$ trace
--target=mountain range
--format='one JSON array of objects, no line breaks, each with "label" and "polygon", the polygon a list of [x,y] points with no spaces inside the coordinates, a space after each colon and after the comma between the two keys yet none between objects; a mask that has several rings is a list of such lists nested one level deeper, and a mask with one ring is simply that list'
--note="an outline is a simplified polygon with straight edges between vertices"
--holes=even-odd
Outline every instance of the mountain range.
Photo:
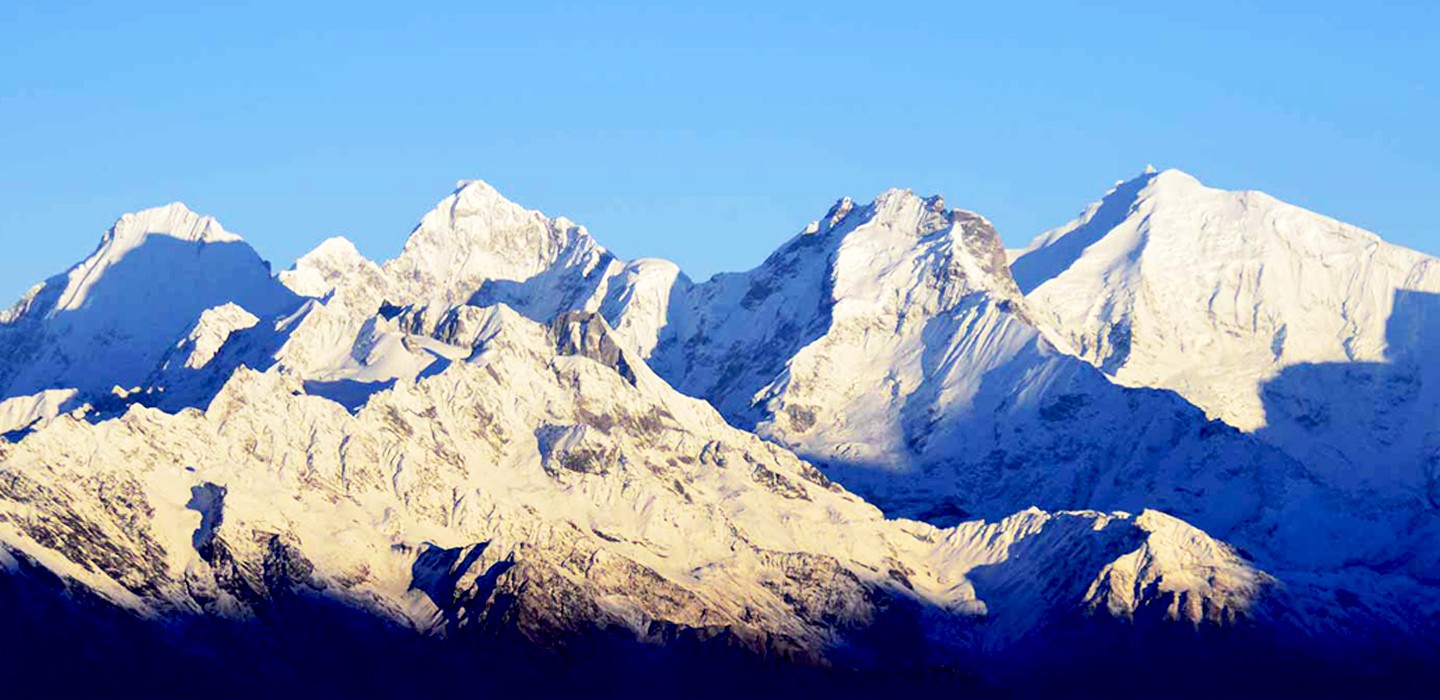
[{"label": "mountain range", "polygon": [[[836,203],[752,270],[695,281],[664,259],[619,260],[577,223],[523,208],[481,181],[463,182],[419,221],[397,258],[376,264],[343,238],[328,239],[278,275],[238,236],[178,203],[121,217],[86,260],[35,287],[0,317],[0,609],[14,626],[0,637],[0,668],[21,693],[287,695],[339,692],[387,696],[466,691],[643,696],[892,692],[898,686],[974,694],[1424,695],[1440,660],[1440,284],[1440,261],[1260,193],[1213,190],[1181,171],[1145,171],[1020,250],[1008,250],[985,217],[903,189]],[[67,678],[33,672],[60,657],[87,671]]]}]

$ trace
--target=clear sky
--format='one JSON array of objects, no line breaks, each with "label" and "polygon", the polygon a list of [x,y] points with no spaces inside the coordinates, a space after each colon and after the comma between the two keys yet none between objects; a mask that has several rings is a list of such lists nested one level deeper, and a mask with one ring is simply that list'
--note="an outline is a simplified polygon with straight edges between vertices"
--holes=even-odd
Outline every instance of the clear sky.
[{"label": "clear sky", "polygon": [[1433,2],[1144,2],[1109,4],[1056,2],[590,3],[202,2],[164,3],[0,1],[0,295],[7,299],[85,256],[118,214],[179,199],[243,235],[279,269],[327,236],[345,234],[373,259],[393,256],[418,218],[463,178],[485,178],[516,202],[579,221],[622,257],[659,256],[677,260],[694,277],[751,266],[844,194],[866,200],[888,186],[908,187],[989,216],[1012,246],[1067,220],[1111,185],[1149,165],[1184,168],[1214,186],[1263,190],[1434,255],[1440,249],[1440,12]]}]

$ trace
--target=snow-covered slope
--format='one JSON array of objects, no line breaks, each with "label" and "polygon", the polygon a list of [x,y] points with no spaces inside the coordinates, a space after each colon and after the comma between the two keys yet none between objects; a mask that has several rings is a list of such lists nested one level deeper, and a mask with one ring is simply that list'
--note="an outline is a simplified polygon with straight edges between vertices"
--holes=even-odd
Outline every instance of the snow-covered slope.
[{"label": "snow-covered slope", "polygon": [[[1323,462],[1342,451],[1327,420],[1356,415],[1398,455],[1433,444],[1434,294],[1395,292],[1377,362],[1292,365],[1266,385],[1269,410],[1308,432],[1251,435],[1213,420],[1173,391],[1116,385],[1036,294],[1078,264],[1061,254],[1090,234],[1056,233],[1008,266],[1005,249],[984,217],[897,189],[863,205],[846,198],[753,270],[693,283],[665,260],[619,261],[574,223],[516,206],[482,182],[467,182],[421,220],[398,258],[376,265],[341,238],[328,240],[278,277],[218,224],[173,207],[121,219],[97,254],[0,317],[1,386],[14,390],[0,406],[0,570],[0,606],[52,598],[68,629],[111,636],[146,628],[193,669],[227,669],[228,651],[259,660],[279,678],[305,677],[314,650],[372,636],[314,630],[378,624],[400,642],[381,653],[437,663],[432,679],[473,667],[508,673],[513,650],[597,672],[617,659],[726,659],[853,671],[939,672],[1029,688],[1040,662],[1059,679],[1119,674],[1158,679],[1205,657],[1216,683],[1257,673],[1273,679],[1320,661],[1352,680],[1430,663],[1440,614],[1436,464],[1365,471],[1366,489],[1343,483]],[[1118,228],[1130,209],[1101,202],[1085,219]],[[1111,195],[1140,199],[1169,174],[1150,174]],[[1343,411],[1323,386],[1350,386]],[[482,650],[442,669],[454,649]],[[94,359],[122,336],[124,352]],[[37,612],[34,635],[55,635]]]},{"label": "snow-covered slope", "polygon": [[382,305],[428,310],[436,316],[463,304],[487,305],[502,303],[537,321],[546,322],[567,311],[601,312],[611,324],[618,339],[646,358],[657,344],[674,296],[690,285],[673,263],[653,258],[622,262],[598,244],[584,228],[563,217],[551,218],[507,200],[489,184],[476,180],[458,182],[456,190],[420,219],[399,256],[378,266],[362,257],[347,240],[331,239],[297,261],[293,269],[280,274],[281,281],[299,295],[330,300],[332,292],[364,318]]},{"label": "snow-covered slope", "polygon": [[77,392],[73,389],[52,389],[33,394],[17,396],[0,401],[0,437],[13,441],[23,436],[28,430],[54,418],[61,413],[81,408],[81,403],[77,399]]},{"label": "snow-covered slope", "polygon": [[[946,523],[973,516],[999,517],[1028,506],[1132,510],[1156,506],[1263,550],[1276,512],[1319,508],[1332,550],[1373,552],[1366,527],[1344,537],[1351,511],[1373,508],[1305,495],[1311,471],[1276,449],[1214,422],[1171,393],[1118,387],[1093,368],[1065,354],[1032,322],[993,228],[982,217],[895,189],[866,205],[844,199],[754,270],[693,285],[668,262],[616,260],[574,224],[519,207],[479,182],[465,184],[423,219],[400,258],[385,264],[380,278],[351,252],[338,256],[322,250],[297,262],[295,276],[314,266],[362,271],[352,275],[314,274],[342,284],[334,296],[324,284],[301,290],[326,297],[284,322],[280,340],[239,344],[271,353],[263,358],[233,355],[230,364],[266,367],[274,362],[356,407],[387,383],[441,370],[454,357],[417,336],[461,342],[483,326],[471,308],[411,292],[414,278],[437,283],[447,298],[488,303],[498,298],[519,303],[522,314],[546,323],[570,311],[599,312],[613,328],[615,343],[646,360],[677,389],[711,402],[731,423],[796,450],[890,511]],[[1279,549],[1312,551],[1313,537],[1289,531]],[[347,294],[371,305],[343,303]]]},{"label": "snow-covered slope", "polygon": [[1257,193],[1210,189],[1182,171],[1169,170],[1122,182],[1070,224],[1041,235],[1014,259],[1013,268],[1034,313],[1080,355],[1123,384],[1173,389],[1217,418],[1280,445],[1337,484],[1386,491],[1422,492],[1440,466],[1440,439],[1431,420],[1440,385],[1424,379],[1435,348],[1433,329],[1440,284],[1440,260],[1384,242],[1373,234]]},{"label": "snow-covered slope", "polygon": [[[64,416],[0,452],[0,549],[14,570],[29,561],[142,618],[201,629],[200,620],[259,619],[288,596],[330,601],[429,636],[469,639],[477,632],[552,649],[585,644],[587,630],[607,629],[608,638],[661,646],[694,634],[724,635],[746,655],[853,668],[886,667],[888,644],[917,651],[904,667],[984,670],[984,659],[1054,626],[1099,615],[1128,620],[1147,608],[1173,623],[1226,627],[1274,618],[1276,582],[1227,546],[1168,516],[1027,511],[992,522],[973,521],[951,529],[889,519],[784,449],[730,427],[710,406],[677,393],[613,340],[597,316],[571,313],[545,328],[501,306],[475,310],[477,333],[454,351],[465,359],[417,381],[398,381],[355,410],[309,393],[306,382],[281,371],[237,371],[206,411],[171,414],[135,405],[121,418],[93,424]],[[1060,589],[1034,588],[1034,570],[1064,584]]]},{"label": "snow-covered slope", "polygon": [[298,304],[298,300],[271,277],[268,265],[235,235],[224,230],[213,218],[199,216],[178,203],[123,216],[104,236],[97,251],[69,271],[38,286],[0,318],[0,398],[28,395],[45,390],[74,389],[86,400],[107,395],[114,386],[129,389],[141,386],[170,347],[207,309],[231,302],[256,316],[274,315]]},{"label": "snow-covered slope", "polygon": [[[324,241],[312,251],[298,259],[291,269],[279,273],[278,280],[300,296],[320,298],[328,297],[337,290],[354,294],[363,292],[382,293],[386,288],[379,266],[364,257],[349,240],[342,237],[332,237]],[[348,301],[357,305],[374,304],[382,300],[366,296]]]},{"label": "snow-covered slope", "polygon": [[[1003,300],[1020,297],[1005,271],[1004,255],[987,221],[972,213],[946,209],[939,197],[923,199],[907,191],[890,190],[866,206],[842,199],[819,221],[785,244],[757,269],[741,274],[722,274],[686,293],[684,306],[672,315],[669,342],[655,355],[654,366],[685,392],[707,398],[738,424],[750,426],[767,416],[764,403],[811,378],[796,373],[828,374],[835,364],[845,364],[847,372],[833,376],[849,394],[830,393],[827,418],[844,424],[821,425],[819,431],[841,441],[844,431],[884,430],[890,406],[870,400],[878,393],[908,392],[919,381],[918,370],[901,374],[892,366],[897,345],[921,334],[929,318],[975,292]],[[896,435],[856,434],[856,439],[881,453],[856,458],[877,461],[900,446]],[[796,405],[800,423],[811,423],[810,408]]]},{"label": "snow-covered slope", "polygon": [[[325,297],[292,324],[274,361],[308,379],[359,393],[441,366],[448,358],[396,333],[454,337],[469,323],[463,304],[506,303],[541,323],[572,311],[599,312],[611,326],[617,343],[642,358],[681,391],[710,401],[735,425],[756,431],[830,468],[845,468],[844,478],[894,511],[952,521],[968,513],[995,517],[1036,504],[1053,508],[1167,508],[1222,531],[1254,516],[1268,471],[1278,456],[1229,431],[1214,429],[1183,402],[1159,393],[1120,390],[1083,363],[1055,350],[1028,321],[997,235],[984,218],[896,189],[866,205],[843,200],[754,270],[693,284],[668,263],[649,259],[626,264],[605,251],[580,226],[511,204],[483,182],[466,183],[421,220],[400,257],[384,264],[382,277],[329,242],[281,276],[299,292]],[[300,285],[304,278],[340,280],[337,296],[380,301],[367,305],[337,303],[326,284]],[[234,364],[269,366],[251,357]],[[1137,478],[1145,489],[1124,486]]]},{"label": "snow-covered slope", "polygon": [[1086,364],[1054,349],[1029,319],[997,234],[982,217],[895,189],[862,206],[845,199],[753,271],[716,277],[689,290],[651,364],[680,390],[709,400],[735,424],[790,447],[893,512],[940,520],[1005,513],[1032,505],[1050,508],[1165,508],[1222,533],[1255,517],[1271,484],[1293,466],[1284,456],[1222,426],[1208,424],[1201,414],[1171,394],[1118,388]]},{"label": "snow-covered slope", "polygon": [[[384,265],[389,284],[388,301],[398,304],[437,303],[448,306],[469,302],[477,294],[503,301],[516,301],[515,307],[526,312],[531,305],[561,306],[602,293],[608,278],[618,272],[619,263],[590,237],[585,229],[564,218],[551,219],[504,199],[494,188],[482,181],[459,182],[455,191],[425,216],[410,236],[400,256]],[[523,283],[526,292],[517,299],[509,292]]]}]

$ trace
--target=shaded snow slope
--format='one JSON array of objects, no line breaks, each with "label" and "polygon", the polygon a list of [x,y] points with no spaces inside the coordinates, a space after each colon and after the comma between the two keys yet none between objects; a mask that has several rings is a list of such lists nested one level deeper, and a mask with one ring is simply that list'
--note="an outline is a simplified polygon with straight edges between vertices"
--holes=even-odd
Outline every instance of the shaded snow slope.
[{"label": "shaded snow slope", "polygon": [[51,389],[74,389],[87,398],[106,395],[115,386],[127,389],[140,386],[173,343],[208,309],[230,302],[257,316],[272,315],[298,304],[298,299],[272,279],[268,265],[238,237],[224,230],[213,218],[196,215],[178,203],[123,216],[105,235],[97,251],[69,271],[42,283],[0,319],[0,397],[20,396]]}]

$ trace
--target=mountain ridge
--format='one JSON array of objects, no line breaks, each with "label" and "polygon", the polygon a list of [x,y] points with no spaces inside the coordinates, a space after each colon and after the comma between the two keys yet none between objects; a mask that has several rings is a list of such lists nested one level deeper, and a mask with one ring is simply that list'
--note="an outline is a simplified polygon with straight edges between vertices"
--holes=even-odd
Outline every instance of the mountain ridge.
[{"label": "mountain ridge", "polygon": [[[951,681],[1033,689],[1036,659],[1049,659],[1056,679],[1097,678],[1109,662],[1143,675],[1146,644],[1168,665],[1197,652],[1218,657],[1217,684],[1257,671],[1246,658],[1294,658],[1265,672],[1306,688],[1302,669],[1326,663],[1341,682],[1363,684],[1376,666],[1420,678],[1440,613],[1437,510],[1411,492],[1355,490],[1276,439],[1226,426],[1166,388],[1119,386],[1069,341],[1076,336],[1012,276],[1012,256],[984,217],[896,188],[863,205],[844,197],[754,269],[693,282],[667,260],[618,260],[582,227],[511,203],[486,183],[463,181],[416,225],[399,257],[375,264],[343,239],[329,239],[276,276],[237,238],[196,243],[181,278],[243,282],[166,308],[167,329],[149,334],[137,367],[89,361],[85,383],[38,392],[22,381],[0,387],[0,586],[33,586],[176,630],[210,649],[204,626],[253,619],[234,633],[263,647],[304,629],[285,614],[319,603],[404,632],[399,649],[425,638],[490,654],[509,645],[538,657],[666,653],[676,660],[769,659],[786,667],[865,673],[959,671]],[[55,290],[44,288],[0,325],[0,348],[61,385],[76,376],[44,350],[86,345],[105,332],[58,334],[44,324]],[[1420,355],[1394,370],[1355,368],[1380,398],[1403,397],[1371,423],[1395,430],[1422,418],[1430,379]],[[91,296],[115,309],[166,293],[170,280],[131,274]],[[1395,305],[1394,332],[1422,350],[1433,336],[1423,296]],[[223,229],[173,211],[144,226],[204,236]],[[1315,395],[1277,386],[1299,415],[1312,415]],[[1360,380],[1331,372],[1324,384],[1336,395]],[[1129,206],[1104,221],[1097,242],[1131,217]],[[1130,198],[1155,181],[1191,188],[1176,176],[1153,172]],[[1015,257],[1017,262],[1066,240],[1067,233]],[[1306,444],[1327,445],[1322,422]]]}]

